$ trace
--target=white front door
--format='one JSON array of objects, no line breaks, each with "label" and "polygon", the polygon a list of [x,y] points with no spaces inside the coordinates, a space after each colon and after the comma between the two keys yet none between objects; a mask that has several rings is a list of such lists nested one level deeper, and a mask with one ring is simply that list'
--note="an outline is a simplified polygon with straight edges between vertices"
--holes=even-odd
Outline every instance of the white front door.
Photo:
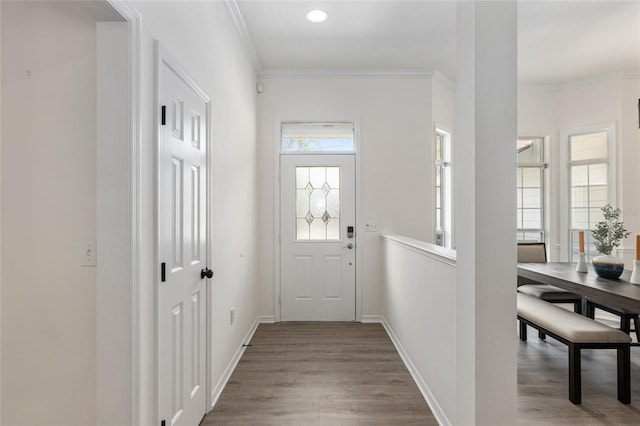
[{"label": "white front door", "polygon": [[201,271],[206,268],[206,195],[207,101],[162,61],[159,72],[159,97],[161,112],[161,123],[159,127],[158,250],[161,271],[158,292],[157,322],[158,328],[158,396],[160,421],[166,425],[198,425],[206,412],[206,279],[201,278]]},{"label": "white front door", "polygon": [[281,225],[281,320],[286,321],[355,321],[355,199],[355,155],[312,155],[281,155],[280,162]]}]

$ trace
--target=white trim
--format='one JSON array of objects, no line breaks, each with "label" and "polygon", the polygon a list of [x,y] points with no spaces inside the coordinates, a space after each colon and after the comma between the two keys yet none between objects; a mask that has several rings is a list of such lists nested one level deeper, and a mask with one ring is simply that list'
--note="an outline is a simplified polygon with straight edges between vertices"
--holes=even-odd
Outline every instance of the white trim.
[{"label": "white trim", "polygon": [[229,362],[217,384],[213,388],[210,394],[210,403],[209,408],[212,409],[217,402],[230,378],[246,349],[246,345],[250,343],[260,323],[262,323],[261,317],[257,317],[246,334],[242,341],[242,343],[238,348]]},{"label": "white trim", "polygon": [[[455,214],[454,208],[455,190],[454,186],[455,168],[455,162],[453,157],[454,151],[452,130],[433,121],[432,148],[433,168],[433,195],[431,212],[434,216],[431,224],[433,241],[437,242],[437,231],[436,226],[438,218],[436,214],[436,207],[438,201],[436,197],[436,168],[441,166],[447,163],[449,168],[441,167],[440,185],[441,197],[441,213],[444,212],[444,218],[441,217],[441,225],[444,235],[445,247],[450,248],[454,248],[454,238],[455,234],[453,230]],[[441,148],[443,158],[447,157],[449,158],[439,162],[436,158],[436,141],[438,134],[443,135],[443,142]]]},{"label": "white trim", "polygon": [[419,371],[413,362],[411,358],[404,348],[398,337],[384,316],[380,316],[382,325],[387,333],[406,367],[423,396],[429,407],[432,413],[440,425],[452,425],[451,421],[448,418],[432,392],[422,377]]},{"label": "white trim", "polygon": [[593,85],[597,83],[612,80],[627,78],[634,75],[624,71],[615,72],[603,75],[589,77],[571,82],[557,85],[556,88],[560,90],[564,90],[568,89],[579,88]]},{"label": "white trim", "polygon": [[261,68],[261,63],[258,55],[239,8],[236,0],[224,0],[224,3],[228,11],[245,52],[249,58],[253,68],[256,74],[260,73]]},{"label": "white trim", "polygon": [[[156,168],[154,185],[156,194],[159,193],[160,172],[161,173],[159,152],[160,136],[160,129],[161,125],[159,120],[160,108],[159,96],[160,92],[160,69],[164,64],[205,102],[206,112],[206,145],[207,151],[205,163],[207,168],[205,193],[206,197],[206,251],[206,267],[212,265],[211,250],[212,231],[211,226],[211,193],[212,143],[211,126],[212,116],[211,99],[177,60],[158,40],[154,40],[154,124],[155,162]],[[159,267],[161,260],[159,256],[159,245],[160,225],[158,219],[159,199],[156,195],[154,209],[155,232],[154,241],[154,299],[154,375],[154,393],[153,404],[155,423],[159,422],[159,367],[158,356],[159,350],[158,341],[159,325],[158,308],[158,297]],[[206,358],[206,372],[205,395],[211,395],[212,383],[211,379],[212,357],[211,318],[212,318],[211,293],[209,282],[205,282],[206,312],[205,348]],[[210,401],[204,401],[206,407]]]},{"label": "white trim", "polygon": [[275,316],[273,315],[263,315],[257,317],[257,321],[260,323],[275,323]]},{"label": "white trim", "polygon": [[437,70],[435,70],[432,76],[432,80],[440,84],[444,87],[454,92],[455,94],[456,88],[456,81],[448,76]]},{"label": "white trim", "polygon": [[[274,315],[276,323],[281,320],[281,275],[280,268],[281,264],[280,247],[280,207],[281,202],[280,191],[280,157],[287,154],[281,152],[281,122],[354,122],[355,152],[343,152],[338,154],[355,155],[355,189],[356,193],[355,206],[356,210],[355,237],[356,247],[362,247],[359,224],[364,223],[362,219],[362,169],[360,162],[362,155],[361,128],[361,117],[357,115],[338,115],[334,116],[325,115],[315,116],[275,116],[274,121]],[[355,321],[360,321],[362,314],[362,276],[363,272],[362,249],[356,250]],[[296,152],[292,154],[301,154]]]},{"label": "white trim", "polygon": [[141,130],[140,103],[140,25],[141,17],[138,11],[125,0],[106,0],[125,19],[128,29],[128,34],[129,128],[130,147],[128,163],[129,183],[129,228],[130,232],[129,247],[130,256],[129,277],[130,353],[129,367],[130,373],[130,387],[131,403],[129,413],[131,425],[140,424],[140,383],[141,369],[140,348],[141,344],[140,321],[141,302],[140,293],[140,248],[142,239],[141,228]]},{"label": "white trim", "polygon": [[360,323],[383,323],[385,318],[381,315],[363,315],[362,314]]},{"label": "white trim", "polygon": [[[541,222],[541,229],[543,236],[543,241],[549,247],[548,240],[550,233],[550,226],[547,224],[550,219],[550,195],[551,191],[549,190],[552,186],[550,180],[550,173],[551,165],[549,161],[550,154],[549,152],[549,136],[544,132],[537,133],[535,132],[525,132],[517,134],[517,140],[524,139],[542,139],[542,158],[540,162],[520,162],[516,161],[516,168],[525,167],[536,167],[541,169]],[[517,222],[516,227],[517,234],[522,231],[527,232],[537,232],[537,229],[532,229],[520,228]],[[519,208],[516,205],[516,210]]]},{"label": "white trim", "polygon": [[398,235],[381,235],[381,238],[408,249],[419,254],[426,256],[451,266],[456,266],[456,258],[457,254],[455,250],[411,238]]},{"label": "white trim", "polygon": [[[382,68],[378,69],[358,68],[332,69],[333,68],[319,69],[312,69],[280,68],[278,69],[272,68],[260,70],[259,78],[264,79],[293,78],[334,78],[336,77],[345,78],[432,78],[437,73],[441,76],[437,80],[442,82],[448,79],[441,73],[433,69],[421,68]],[[449,84],[453,81],[449,79]]]},{"label": "white trim", "polygon": [[640,77],[640,69],[634,70],[621,70],[605,74],[585,78],[563,83],[552,84],[542,83],[524,83],[518,84],[518,87],[525,88],[534,88],[540,90],[549,90],[553,91],[577,88],[589,86],[601,82],[619,79],[634,79]]}]

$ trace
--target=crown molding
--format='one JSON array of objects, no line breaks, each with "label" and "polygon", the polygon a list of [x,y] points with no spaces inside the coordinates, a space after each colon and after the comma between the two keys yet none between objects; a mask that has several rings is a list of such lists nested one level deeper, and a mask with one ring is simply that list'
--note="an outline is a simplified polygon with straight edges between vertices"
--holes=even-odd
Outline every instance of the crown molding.
[{"label": "crown molding", "polygon": [[527,88],[527,87],[544,90],[562,90],[578,88],[589,86],[594,84],[611,80],[636,79],[640,79],[640,70],[623,70],[601,75],[600,75],[565,83],[553,84],[543,84],[527,83],[519,84],[519,87]]},{"label": "crown molding", "polygon": [[259,73],[259,77],[263,79],[292,78],[433,78],[437,71],[432,69],[414,68],[333,68],[317,69],[276,68],[272,69],[264,69]]},{"label": "crown molding", "polygon": [[224,3],[228,11],[233,23],[242,45],[257,75],[261,72],[261,64],[258,55],[239,8],[236,0],[224,0]]},{"label": "crown molding", "polygon": [[456,91],[456,81],[441,72],[437,70],[435,70],[433,77],[433,81],[435,81],[439,83],[446,88],[454,92]]}]

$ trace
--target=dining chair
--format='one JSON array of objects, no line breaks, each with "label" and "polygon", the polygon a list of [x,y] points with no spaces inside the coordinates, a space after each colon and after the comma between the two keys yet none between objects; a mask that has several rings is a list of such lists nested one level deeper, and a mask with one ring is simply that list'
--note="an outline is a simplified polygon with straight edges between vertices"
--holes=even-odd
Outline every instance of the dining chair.
[{"label": "dining chair", "polygon": [[[548,284],[541,284],[523,277],[518,277],[518,292],[530,295],[550,303],[559,303],[574,304],[574,312],[582,315],[582,296]],[[517,259],[518,263],[547,263],[545,243],[518,243],[517,252]],[[539,332],[539,339],[545,339],[545,333]]]}]

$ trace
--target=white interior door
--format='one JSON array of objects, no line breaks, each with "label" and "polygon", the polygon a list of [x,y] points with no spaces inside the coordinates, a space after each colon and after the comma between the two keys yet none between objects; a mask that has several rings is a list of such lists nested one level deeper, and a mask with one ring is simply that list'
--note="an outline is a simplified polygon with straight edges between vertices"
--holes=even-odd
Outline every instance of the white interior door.
[{"label": "white interior door", "polygon": [[281,320],[286,321],[351,321],[355,320],[355,203],[355,155],[313,155],[282,155],[280,161],[281,227]]},{"label": "white interior door", "polygon": [[162,61],[159,72],[159,97],[164,124],[159,127],[159,163],[158,210],[159,236],[158,247],[161,275],[158,285],[158,396],[160,421],[167,425],[198,425],[206,411],[206,281],[200,274],[206,267],[206,195],[207,101]]}]

